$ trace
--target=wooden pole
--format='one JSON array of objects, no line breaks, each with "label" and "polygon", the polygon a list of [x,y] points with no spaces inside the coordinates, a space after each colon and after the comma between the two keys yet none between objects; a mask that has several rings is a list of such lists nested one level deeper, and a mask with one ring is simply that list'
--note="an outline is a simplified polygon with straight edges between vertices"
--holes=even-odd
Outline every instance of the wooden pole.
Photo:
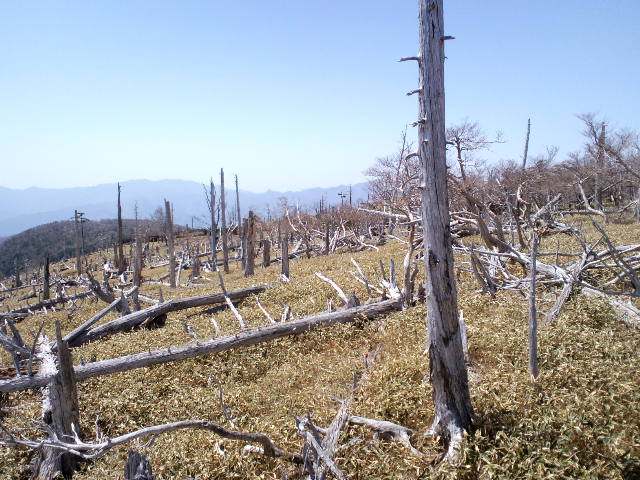
[{"label": "wooden pole", "polygon": [[75,240],[76,262],[76,271],[79,276],[82,272],[81,246],[80,229],[80,218],[78,210],[74,210],[74,224]]},{"label": "wooden pole", "polygon": [[289,236],[288,232],[285,232],[283,241],[281,245],[281,274],[288,279],[290,278],[289,259],[289,253],[288,249],[289,245]]}]

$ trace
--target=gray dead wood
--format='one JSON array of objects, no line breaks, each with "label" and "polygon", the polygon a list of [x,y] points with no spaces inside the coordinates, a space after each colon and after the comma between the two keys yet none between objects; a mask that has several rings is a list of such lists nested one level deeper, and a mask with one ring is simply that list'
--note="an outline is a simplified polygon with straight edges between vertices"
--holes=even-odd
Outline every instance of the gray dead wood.
[{"label": "gray dead wood", "polygon": [[245,271],[244,273],[245,277],[254,275],[255,263],[255,215],[253,211],[249,211],[249,216],[247,221],[246,238],[246,248]]},{"label": "gray dead wood", "polygon": [[[71,353],[66,343],[61,337],[60,324],[56,320],[57,354],[57,368],[51,351],[47,345],[43,344],[44,354],[43,362],[42,371],[50,372],[51,378],[43,395],[43,423],[48,426],[50,440],[74,438],[80,434],[80,424],[79,409],[76,385]],[[40,480],[51,480],[56,477],[57,472],[61,472],[65,478],[70,478],[77,464],[76,456],[51,447],[43,447],[34,464],[33,478]]]},{"label": "gray dead wood", "polygon": [[288,279],[290,279],[289,256],[289,233],[287,232],[284,236],[284,241],[283,239],[281,250],[282,250],[281,259],[281,274]]},{"label": "gray dead wood", "polygon": [[536,297],[536,264],[538,245],[538,235],[534,230],[533,235],[531,253],[530,281],[529,298],[529,324],[528,335],[529,357],[529,373],[534,380],[538,377],[539,369],[538,371],[537,324]]},{"label": "gray dead wood", "polygon": [[[73,348],[95,340],[121,332],[130,330],[140,325],[147,320],[151,320],[164,315],[168,313],[189,308],[226,302],[224,293],[216,293],[209,295],[190,297],[179,299],[173,299],[130,314],[102,325],[78,335],[70,344]],[[264,286],[256,286],[247,288],[235,290],[227,293],[228,297],[232,300],[240,300],[251,295],[262,293],[267,288]]]},{"label": "gray dead wood", "polygon": [[222,239],[223,261],[223,267],[225,273],[229,273],[229,262],[228,239],[228,234],[226,220],[226,201],[224,179],[224,172],[222,167],[220,171],[221,194],[221,198],[220,202],[221,208],[220,214],[221,218],[221,233]]},{"label": "gray dead wood", "polygon": [[12,314],[31,313],[44,308],[49,308],[54,306],[58,304],[76,300],[87,297],[93,294],[93,291],[89,290],[76,294],[67,296],[65,295],[58,297],[54,299],[46,300],[28,306],[15,309],[8,313]]},{"label": "gray dead wood", "polygon": [[167,238],[169,262],[169,283],[171,288],[176,288],[176,276],[175,271],[176,267],[175,262],[174,241],[173,220],[171,205],[169,201],[165,200],[165,228]]},{"label": "gray dead wood", "polygon": [[42,300],[50,300],[50,265],[49,256],[46,256],[44,264],[43,281],[43,285]]},{"label": "gray dead wood", "polygon": [[270,254],[271,250],[271,241],[268,239],[263,239],[262,242],[263,256],[262,267],[265,268],[269,266],[271,262]]},{"label": "gray dead wood", "polygon": [[[351,323],[358,319],[370,320],[401,308],[400,301],[392,299],[344,310],[309,316],[298,320],[245,330],[236,334],[201,343],[190,344],[134,354],[75,367],[75,376],[78,381],[98,376],[116,373],[149,366],[192,358],[202,355],[213,354],[265,342],[288,336],[301,334],[308,331],[346,323]],[[45,386],[51,379],[53,375],[38,375],[31,377],[20,377],[0,382],[0,392],[10,392]],[[218,298],[221,299],[222,295],[218,293]]]},{"label": "gray dead wood", "polygon": [[419,117],[416,123],[419,127],[419,154],[422,165],[423,186],[422,191],[422,222],[424,233],[424,257],[427,299],[430,369],[435,415],[433,430],[443,436],[448,447],[446,459],[454,461],[458,458],[464,431],[469,429],[473,413],[460,331],[450,225],[445,127],[444,54],[443,0],[419,0],[420,46],[418,65],[420,73]]},{"label": "gray dead wood", "polygon": [[100,320],[110,312],[116,309],[121,302],[121,298],[118,298],[109,305],[99,312],[86,322],[81,325],[68,334],[64,337],[64,341],[68,343],[68,344],[72,344],[76,338]]},{"label": "gray dead wood", "polygon": [[129,450],[127,461],[124,468],[124,476],[125,480],[154,480],[151,464],[147,456],[139,453],[133,450]]},{"label": "gray dead wood", "polygon": [[[216,219],[215,187],[212,178],[210,181],[209,201],[210,219],[210,240],[211,262],[211,267],[214,271],[217,270],[217,235],[218,227]],[[224,228],[224,210],[222,207],[223,222],[222,231]],[[224,195],[224,190],[222,190],[222,195]],[[223,182],[222,172],[221,177]],[[224,246],[224,239],[223,244]]]}]

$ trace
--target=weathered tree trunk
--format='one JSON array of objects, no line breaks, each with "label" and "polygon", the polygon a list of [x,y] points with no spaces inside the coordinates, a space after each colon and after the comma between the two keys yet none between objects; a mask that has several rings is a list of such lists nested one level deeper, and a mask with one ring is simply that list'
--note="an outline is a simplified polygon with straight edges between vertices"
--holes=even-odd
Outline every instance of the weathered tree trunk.
[{"label": "weathered tree trunk", "polygon": [[[57,368],[51,351],[45,352],[42,369],[53,375],[44,393],[43,408],[43,422],[48,425],[58,438],[63,439],[67,436],[80,435],[79,409],[75,375],[70,351],[66,343],[61,337],[60,324],[56,321],[57,353]],[[72,454],[64,453],[57,449],[43,447],[34,465],[33,479],[42,480],[53,480],[56,476],[57,472],[61,472],[65,478],[70,478],[76,466],[77,457]],[[44,344],[45,349],[50,348]]]},{"label": "weathered tree trunk", "polygon": [[176,286],[176,271],[175,273],[176,266],[175,261],[174,242],[173,219],[172,209],[169,201],[165,200],[165,204],[166,232],[168,248],[169,262],[169,281],[170,287],[175,288]]},{"label": "weathered tree trunk", "polygon": [[329,222],[325,222],[325,233],[324,244],[325,242],[324,249],[324,255],[328,255],[330,252],[330,234],[329,229],[330,231],[330,226]]},{"label": "weathered tree trunk", "polygon": [[133,450],[129,450],[127,461],[124,468],[124,476],[125,480],[154,480],[151,464],[147,456],[140,454]]},{"label": "weathered tree trunk", "polygon": [[118,191],[117,200],[117,250],[116,267],[118,271],[118,274],[122,274],[126,269],[126,263],[124,254],[123,239],[123,226],[122,219],[121,196],[121,187],[119,182],[117,186]]},{"label": "weathered tree trunk", "polygon": [[[210,224],[211,228],[210,240],[211,248],[211,267],[215,272],[217,269],[217,224],[215,216],[215,188],[212,178],[210,181],[210,193],[209,197],[210,201],[209,209],[210,207],[211,220]],[[222,213],[222,220],[224,225],[224,213]],[[224,195],[224,191],[222,187],[222,195]],[[221,228],[224,230],[224,226]]]},{"label": "weathered tree trunk", "polygon": [[255,216],[253,211],[249,211],[249,216],[246,225],[247,225],[245,234],[246,240],[246,247],[245,276],[251,276],[254,274],[255,260]]},{"label": "weathered tree trunk", "polygon": [[[600,134],[597,143],[596,166],[595,177],[594,198],[595,208],[604,212],[603,197],[603,193],[602,176],[604,175],[605,155],[605,123],[602,121]],[[605,216],[605,222],[608,220]]]},{"label": "weathered tree trunk", "polygon": [[238,227],[240,227],[242,218],[241,214],[240,203],[239,194],[238,181],[238,177],[236,173],[235,178],[235,183],[236,203],[236,207],[237,223]]},{"label": "weathered tree trunk", "polygon": [[42,300],[50,300],[50,265],[49,256],[46,255],[44,264],[43,281],[43,291]]},{"label": "weathered tree trunk", "polygon": [[528,153],[530,135],[531,127],[531,121],[529,117],[527,124],[527,131],[525,140],[524,155],[523,153],[522,170],[524,171],[526,168]]},{"label": "weathered tree trunk", "polygon": [[243,271],[245,271],[246,267],[247,240],[247,235],[246,237],[248,220],[243,218],[242,225],[240,229],[239,239],[240,243],[240,249],[241,263]]},{"label": "weathered tree trunk", "polygon": [[288,280],[290,278],[289,263],[289,236],[288,232],[285,232],[284,239],[282,243],[281,252],[281,274],[285,276]]},{"label": "weathered tree trunk", "polygon": [[536,270],[538,242],[538,235],[534,231],[532,242],[531,258],[530,273],[531,277],[529,293],[529,325],[528,334],[529,356],[529,372],[533,379],[537,378],[539,373],[538,366],[537,343],[537,323],[536,300]]},{"label": "weathered tree trunk", "polygon": [[422,212],[424,239],[429,340],[430,368],[435,414],[433,429],[443,436],[448,445],[447,458],[453,460],[457,458],[464,431],[470,427],[473,412],[470,397],[460,329],[450,227],[449,204],[447,185],[444,84],[444,45],[443,0],[419,0],[420,40],[420,52],[418,63],[420,68],[419,115],[419,153],[423,169]]},{"label": "weathered tree trunk", "polygon": [[[265,343],[279,338],[301,334],[307,331],[329,327],[333,325],[350,323],[364,319],[370,320],[399,309],[401,305],[399,300],[391,299],[375,303],[327,313],[318,314],[287,322],[280,322],[268,326],[243,330],[235,334],[207,341],[143,352],[116,358],[89,363],[74,367],[75,378],[79,381],[89,378],[127,371],[148,366],[182,360],[199,356],[213,354],[261,343]],[[45,386],[52,378],[52,374],[15,377],[9,380],[0,380],[0,392],[10,392]]]},{"label": "weathered tree trunk", "polygon": [[76,209],[74,212],[74,226],[75,240],[76,262],[76,271],[79,276],[82,272],[81,244],[80,219],[79,213]]},{"label": "weathered tree trunk", "polygon": [[20,277],[20,267],[19,260],[15,258],[15,287],[21,287],[22,283]]},{"label": "weathered tree trunk", "polygon": [[[79,335],[69,343],[73,348],[84,344],[116,333],[130,330],[139,326],[146,322],[148,323],[157,318],[168,313],[189,308],[226,302],[224,293],[218,293],[209,295],[183,298],[170,300],[127,315],[115,320],[105,323]],[[265,290],[265,286],[255,286],[228,292],[227,295],[232,301],[240,300],[250,295],[259,294]]]},{"label": "weathered tree trunk", "polygon": [[228,235],[226,221],[226,202],[224,180],[224,171],[223,169],[220,170],[221,190],[221,198],[220,202],[221,208],[221,233],[222,239],[223,261],[223,268],[225,273],[229,273],[229,265],[228,242]]},{"label": "weathered tree trunk", "polygon": [[271,241],[268,239],[262,239],[263,257],[262,267],[267,268],[270,264],[271,260],[270,256],[271,246]]}]

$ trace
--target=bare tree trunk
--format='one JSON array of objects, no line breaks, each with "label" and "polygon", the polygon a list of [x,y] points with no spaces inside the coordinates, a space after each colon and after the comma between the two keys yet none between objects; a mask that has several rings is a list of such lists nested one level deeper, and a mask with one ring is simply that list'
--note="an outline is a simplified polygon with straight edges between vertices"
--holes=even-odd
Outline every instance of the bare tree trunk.
[{"label": "bare tree trunk", "polygon": [[228,235],[226,223],[226,202],[224,180],[224,171],[222,168],[220,171],[221,195],[220,205],[221,207],[221,233],[222,239],[223,261],[223,267],[225,273],[229,273],[229,265],[228,242]]},{"label": "bare tree trunk", "polygon": [[76,271],[78,275],[82,275],[81,243],[81,238],[79,218],[79,213],[76,209],[74,212],[74,224],[75,240],[76,262]]},{"label": "bare tree trunk", "polygon": [[16,257],[15,262],[15,287],[21,287],[22,283],[20,279],[20,266],[19,261]]},{"label": "bare tree trunk", "polygon": [[271,261],[270,255],[271,247],[271,241],[267,238],[262,240],[263,252],[263,257],[262,268],[266,268],[270,265]]},{"label": "bare tree trunk", "polygon": [[527,131],[526,135],[524,151],[522,165],[523,172],[526,168],[528,153],[530,134],[531,126],[531,122],[529,117],[527,124]]},{"label": "bare tree trunk", "polygon": [[168,245],[169,265],[169,281],[170,287],[175,288],[176,286],[176,281],[174,245],[173,218],[172,210],[171,205],[169,201],[165,200],[166,233]]},{"label": "bare tree trunk", "polygon": [[255,216],[253,211],[249,211],[249,215],[247,223],[246,235],[246,253],[245,272],[245,276],[250,276],[254,274],[255,258]]},{"label": "bare tree trunk", "polygon": [[[57,353],[57,369],[52,351],[45,352],[42,369],[55,372],[44,393],[43,410],[43,420],[58,438],[63,439],[67,436],[80,435],[79,409],[75,375],[72,361],[71,352],[66,343],[61,337],[60,324],[56,321]],[[65,453],[53,448],[43,448],[34,466],[33,478],[40,480],[53,480],[59,470],[65,478],[70,478],[76,466],[76,458],[73,454]],[[43,347],[49,349],[48,345]]]},{"label": "bare tree trunk", "polygon": [[[603,195],[602,176],[604,173],[605,155],[605,151],[604,147],[605,143],[605,123],[602,121],[600,134],[598,138],[595,178],[594,197],[595,208],[604,212],[603,199]],[[605,216],[605,222],[607,220]]]},{"label": "bare tree trunk", "polygon": [[419,150],[423,170],[422,211],[424,238],[428,324],[430,347],[430,373],[435,411],[433,430],[442,435],[448,445],[447,460],[457,459],[464,431],[469,429],[473,412],[468,385],[468,381],[459,322],[456,285],[454,271],[447,185],[444,85],[444,47],[443,0],[420,0],[420,53],[418,61],[420,69]]},{"label": "bare tree trunk", "polygon": [[42,300],[50,300],[50,265],[49,256],[46,256],[44,264],[43,281],[43,293]]},{"label": "bare tree trunk", "polygon": [[140,310],[140,303],[138,297],[138,289],[140,288],[142,281],[142,252],[141,237],[138,222],[137,205],[136,207],[135,230],[135,247],[133,263],[134,268],[133,281],[134,286],[139,288],[133,290],[134,292],[132,298],[136,311]]},{"label": "bare tree trunk", "polygon": [[139,453],[133,450],[129,450],[127,461],[124,470],[124,476],[125,480],[154,480],[151,464],[147,456]]},{"label": "bare tree trunk", "polygon": [[124,254],[123,243],[123,225],[122,220],[121,197],[121,187],[119,182],[117,186],[118,191],[117,200],[117,252],[116,267],[118,270],[118,274],[122,274],[126,269],[126,263]]},{"label": "bare tree trunk", "polygon": [[235,178],[235,182],[236,202],[236,206],[237,224],[240,228],[242,216],[241,218],[240,201],[239,196],[238,181],[238,177],[236,173]]},{"label": "bare tree trunk", "polygon": [[538,244],[538,237],[537,233],[533,232],[531,256],[531,260],[530,273],[531,277],[529,295],[529,328],[528,333],[529,355],[529,372],[533,379],[537,379],[539,371],[538,368],[537,343],[537,323],[536,300],[536,264]]},{"label": "bare tree trunk", "polygon": [[[209,197],[210,203],[209,207],[211,216],[211,220],[210,224],[211,230],[210,238],[211,250],[211,266],[214,271],[217,271],[217,224],[215,216],[215,188],[212,178],[210,181],[210,190]],[[222,190],[222,195],[224,195],[224,190]],[[224,223],[224,215],[223,218],[222,216]]]},{"label": "bare tree trunk", "polygon": [[283,241],[281,245],[281,274],[285,276],[288,280],[290,278],[289,265],[289,249],[288,251],[289,243],[289,236],[288,232],[285,232]]}]

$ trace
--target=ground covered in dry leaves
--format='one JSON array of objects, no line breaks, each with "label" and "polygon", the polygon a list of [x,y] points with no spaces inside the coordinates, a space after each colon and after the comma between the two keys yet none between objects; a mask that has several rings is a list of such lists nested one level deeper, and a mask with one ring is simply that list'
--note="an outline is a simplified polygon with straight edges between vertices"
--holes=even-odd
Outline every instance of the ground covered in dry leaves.
[{"label": "ground covered in dry leaves", "polygon": [[[378,345],[381,349],[365,383],[357,389],[352,414],[397,422],[416,430],[415,443],[425,456],[414,456],[403,444],[373,439],[370,430],[350,426],[340,439],[346,446],[338,451],[337,463],[350,479],[391,478],[519,479],[600,478],[625,479],[640,478],[640,376],[637,371],[640,335],[618,320],[602,300],[575,295],[556,323],[539,331],[540,377],[532,383],[527,371],[527,300],[517,292],[500,292],[495,299],[479,294],[472,278],[463,273],[459,279],[460,306],[467,324],[471,357],[470,386],[476,415],[475,428],[466,439],[461,464],[447,467],[437,466],[442,446],[421,434],[429,429],[433,415],[425,342],[425,311],[423,305],[376,320],[326,329],[234,351],[92,379],[78,384],[84,437],[93,439],[96,420],[106,434],[113,437],[145,426],[183,419],[206,419],[225,424],[217,392],[219,388],[239,430],[267,433],[280,447],[298,452],[302,441],[296,433],[293,415],[312,413],[315,422],[326,427],[338,408],[331,396],[347,396],[355,372],[362,367],[363,355]],[[295,478],[297,468],[283,460],[241,454],[243,444],[219,438],[205,431],[183,431],[159,436],[150,446],[143,442],[114,449],[74,475],[77,480],[121,479],[128,447],[149,455],[157,480],[190,478],[205,479]],[[341,304],[333,289],[313,275],[318,270],[337,282],[348,294],[355,290],[361,299],[366,297],[364,286],[353,280],[349,253],[291,261],[292,283],[275,285],[260,296],[261,303],[277,318],[282,311],[281,301],[289,304],[297,317],[325,310],[328,297]],[[97,360],[193,341],[184,331],[185,321],[194,327],[200,339],[208,341],[214,333],[209,314],[199,314],[205,307],[171,314],[165,328],[121,334],[74,350],[75,362]],[[40,414],[40,392],[21,392],[0,397],[7,428],[28,427]],[[379,278],[378,259],[402,265],[405,245],[394,241],[379,250],[353,254],[370,279]],[[0,479],[19,479],[31,456],[27,451],[0,447]],[[70,320],[64,310],[47,316],[47,332],[52,338],[54,317],[62,321],[64,331],[70,331],[104,306],[88,300]],[[235,268],[226,278],[227,289],[277,281],[280,265],[274,265],[247,279]],[[169,291],[164,288],[165,299],[220,291],[215,281]],[[254,299],[247,299],[238,308],[250,326],[267,324]],[[214,314],[225,334],[239,331],[236,318],[227,310]],[[640,237],[638,226],[612,226],[614,236],[629,243]],[[37,330],[39,320],[30,317],[19,325],[24,332]],[[546,311],[554,296],[541,294],[540,309]],[[143,286],[143,292],[157,294],[158,286]],[[159,277],[163,271],[146,271],[147,276]]]}]

